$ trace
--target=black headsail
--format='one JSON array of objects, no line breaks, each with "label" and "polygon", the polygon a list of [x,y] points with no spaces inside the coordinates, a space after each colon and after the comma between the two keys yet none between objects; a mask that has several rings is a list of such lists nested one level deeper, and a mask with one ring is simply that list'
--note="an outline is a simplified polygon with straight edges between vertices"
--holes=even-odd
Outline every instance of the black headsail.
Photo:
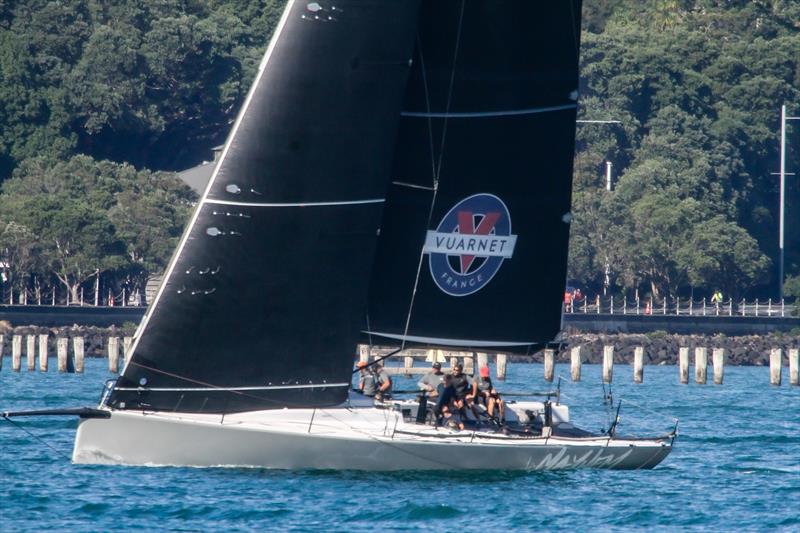
[{"label": "black headsail", "polygon": [[133,354],[109,400],[114,408],[169,410],[192,412],[231,412],[282,407],[331,405],[344,400],[350,382],[352,358],[366,304],[367,282],[391,166],[392,153],[413,47],[419,2],[411,0],[345,0],[308,2],[291,0],[285,9],[252,88],[231,133],[216,170],[169,267],[160,291],[138,331]]},{"label": "black headsail", "polygon": [[581,0],[527,3],[513,0],[441,0],[423,2],[414,64],[406,93],[393,167],[392,184],[387,199],[370,290],[366,335],[371,342],[383,345],[421,344],[527,353],[534,346],[552,340],[559,330],[566,268],[578,79]]}]

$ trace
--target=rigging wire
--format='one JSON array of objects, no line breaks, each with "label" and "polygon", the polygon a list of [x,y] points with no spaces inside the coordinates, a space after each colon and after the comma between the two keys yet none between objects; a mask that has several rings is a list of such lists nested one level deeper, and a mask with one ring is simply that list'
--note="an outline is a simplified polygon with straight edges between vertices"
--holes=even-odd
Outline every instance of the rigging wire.
[{"label": "rigging wire", "polygon": [[38,436],[32,432],[28,430],[22,425],[15,422],[9,417],[5,415],[2,415],[2,418],[11,424],[18,429],[22,430],[22,431],[35,440],[39,442],[69,462],[72,459],[61,451],[51,445],[43,439]]},{"label": "rigging wire", "polygon": [[[461,37],[466,0],[462,0],[457,31],[450,79],[443,123],[442,135],[437,163],[434,148],[434,144],[432,124],[432,117],[428,117],[429,136],[433,168],[433,192],[426,224],[426,228],[430,227],[436,200],[446,138],[449,111],[451,106],[453,90]],[[424,246],[420,253],[414,284],[408,310],[401,346],[401,350],[405,349],[405,346],[418,287],[424,256]],[[427,110],[429,114],[431,110],[429,94],[422,49],[422,43],[418,39]]]},{"label": "rigging wire", "polygon": [[[131,360],[129,364],[160,374],[209,388],[215,389],[219,392],[229,393],[271,404],[275,404],[288,407],[310,408],[307,404],[303,404],[281,400],[276,400],[235,390],[199,380],[183,376],[142,364],[135,361]],[[148,391],[144,387],[142,391]]]}]

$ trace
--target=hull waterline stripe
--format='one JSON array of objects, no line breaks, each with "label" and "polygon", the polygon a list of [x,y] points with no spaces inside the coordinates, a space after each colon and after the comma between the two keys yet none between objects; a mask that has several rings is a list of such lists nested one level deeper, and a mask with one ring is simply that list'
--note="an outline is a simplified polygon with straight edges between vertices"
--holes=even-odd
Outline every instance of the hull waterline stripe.
[{"label": "hull waterline stripe", "polygon": [[395,334],[372,331],[363,331],[363,333],[404,341],[452,346],[477,347],[523,346],[537,344],[537,342],[495,341],[481,340],[458,339],[429,337]]},{"label": "hull waterline stripe", "polygon": [[[207,198],[214,184],[220,168],[226,157],[243,119],[247,113],[255,91],[267,69],[267,66],[294,5],[295,0],[289,0],[286,5],[260,64],[256,79],[251,87],[240,112],[227,139],[219,161],[215,167],[211,177],[200,200],[201,205]],[[161,284],[150,307],[146,312],[134,336],[134,342],[131,348],[131,357],[128,357],[121,375],[124,375],[136,351],[139,341],[144,333],[150,320],[158,306],[160,299],[166,288],[168,282],[201,212],[199,204],[193,215],[182,236],[177,249],[172,258],[163,277]]]},{"label": "hull waterline stripe", "polygon": [[514,110],[488,111],[482,112],[453,112],[449,113],[443,112],[424,112],[402,111],[401,116],[408,117],[431,118],[480,118],[527,115],[566,110],[577,108],[577,104],[566,104],[566,105]]},{"label": "hull waterline stripe", "polygon": [[247,387],[206,387],[184,388],[159,387],[151,388],[127,387],[115,387],[115,390],[122,391],[139,391],[162,392],[187,392],[220,391],[226,392],[237,391],[252,391],[275,390],[298,389],[328,388],[337,387],[349,387],[350,383],[332,383],[330,384],[287,385],[273,386]]},{"label": "hull waterline stripe", "polygon": [[246,202],[242,202],[222,200],[208,199],[204,200],[202,204],[226,205],[248,207],[313,207],[330,206],[353,205],[373,204],[386,202],[384,198],[378,199],[357,200],[349,201],[327,202],[280,203],[268,203]]}]

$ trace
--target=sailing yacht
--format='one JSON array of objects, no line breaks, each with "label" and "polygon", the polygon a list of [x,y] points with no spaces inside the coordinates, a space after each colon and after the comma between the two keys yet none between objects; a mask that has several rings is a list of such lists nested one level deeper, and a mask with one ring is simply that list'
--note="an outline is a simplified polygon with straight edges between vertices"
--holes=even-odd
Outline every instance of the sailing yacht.
[{"label": "sailing yacht", "polygon": [[289,0],[211,179],[169,265],[160,288],[136,334],[132,354],[119,378],[108,384],[99,408],[81,411],[72,459],[77,463],[258,467],[296,469],[492,469],[535,470],[586,467],[629,469],[654,467],[670,453],[674,434],[653,438],[630,438],[582,431],[572,426],[566,406],[549,401],[510,404],[505,427],[474,420],[463,429],[438,426],[422,399],[375,401],[351,391],[355,348],[360,341],[400,350],[414,346],[531,354],[558,335],[566,269],[578,80],[581,0],[535,3],[506,0]]}]

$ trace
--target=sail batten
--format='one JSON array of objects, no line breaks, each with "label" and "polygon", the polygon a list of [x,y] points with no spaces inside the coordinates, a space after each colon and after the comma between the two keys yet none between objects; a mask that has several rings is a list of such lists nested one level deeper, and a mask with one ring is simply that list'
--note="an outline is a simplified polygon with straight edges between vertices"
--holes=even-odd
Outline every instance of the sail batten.
[{"label": "sail batten", "polygon": [[313,202],[291,203],[276,203],[254,202],[243,202],[209,199],[203,202],[204,204],[223,205],[250,207],[319,207],[349,205],[377,204],[385,202],[385,198],[377,198],[373,199],[356,200],[327,202]]},{"label": "sail batten", "polygon": [[509,347],[516,346],[518,347],[538,344],[534,341],[514,341],[492,340],[429,337],[410,335],[402,335],[370,330],[362,332],[366,335],[371,336],[381,337],[394,340],[420,344],[441,346],[460,347]]},{"label": "sail batten", "polygon": [[439,112],[417,111],[402,111],[400,116],[407,117],[432,118],[471,118],[494,117],[526,115],[577,109],[577,104],[565,104],[565,105],[523,109],[461,112]]}]

